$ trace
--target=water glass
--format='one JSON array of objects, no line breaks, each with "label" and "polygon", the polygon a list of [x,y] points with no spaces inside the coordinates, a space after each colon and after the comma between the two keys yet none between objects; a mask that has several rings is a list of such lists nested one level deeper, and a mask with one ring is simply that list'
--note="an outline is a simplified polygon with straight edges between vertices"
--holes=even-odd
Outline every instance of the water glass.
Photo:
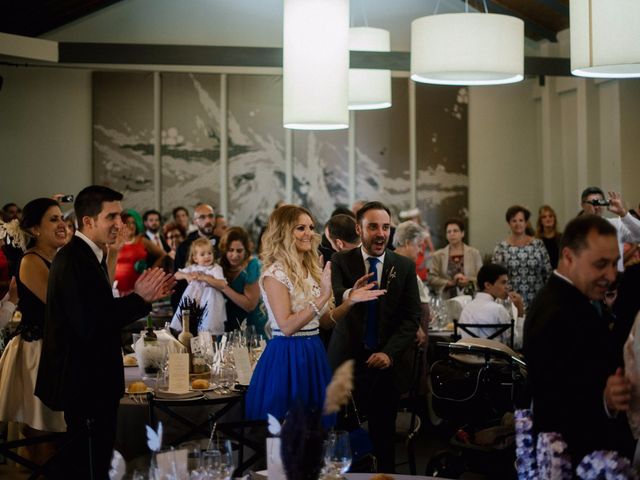
[{"label": "water glass", "polygon": [[230,480],[233,474],[234,466],[232,447],[230,440],[217,441],[214,447],[203,452],[203,469],[205,473],[204,479],[208,480]]},{"label": "water glass", "polygon": [[330,431],[325,446],[325,470],[329,478],[334,478],[338,479],[342,478],[342,474],[346,473],[350,468],[352,460],[352,455],[350,446],[349,433],[345,431]]}]

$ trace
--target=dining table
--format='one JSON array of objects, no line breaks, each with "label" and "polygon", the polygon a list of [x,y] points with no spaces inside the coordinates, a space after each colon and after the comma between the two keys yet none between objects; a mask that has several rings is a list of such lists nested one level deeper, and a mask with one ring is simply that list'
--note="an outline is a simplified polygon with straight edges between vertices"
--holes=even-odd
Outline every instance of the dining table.
[{"label": "dining table", "polygon": [[116,449],[128,460],[148,453],[146,434],[146,425],[157,428],[157,421],[163,421],[163,445],[174,446],[193,438],[206,438],[210,434],[210,421],[242,421],[244,392],[240,390],[205,391],[198,397],[189,399],[161,398],[155,396],[156,378],[144,378],[137,366],[124,367],[125,387],[141,380],[151,389],[150,393],[134,394],[125,394],[120,403],[116,436]]}]

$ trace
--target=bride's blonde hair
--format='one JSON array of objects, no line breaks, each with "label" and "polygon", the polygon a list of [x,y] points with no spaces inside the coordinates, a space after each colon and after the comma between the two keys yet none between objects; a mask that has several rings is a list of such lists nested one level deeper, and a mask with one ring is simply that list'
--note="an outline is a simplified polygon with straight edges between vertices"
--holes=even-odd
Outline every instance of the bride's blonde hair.
[{"label": "bride's blonde hair", "polygon": [[315,226],[315,220],[309,211],[301,206],[291,205],[283,205],[277,209],[270,215],[267,227],[262,240],[262,246],[261,259],[263,263],[263,271],[275,263],[281,263],[285,273],[292,283],[294,292],[303,292],[306,299],[312,297],[311,287],[305,282],[308,273],[319,286],[322,272],[319,262],[318,248],[320,243],[320,236],[317,232],[313,234],[311,242],[312,247],[309,251],[299,252],[296,247],[293,232],[301,215],[308,215]]}]

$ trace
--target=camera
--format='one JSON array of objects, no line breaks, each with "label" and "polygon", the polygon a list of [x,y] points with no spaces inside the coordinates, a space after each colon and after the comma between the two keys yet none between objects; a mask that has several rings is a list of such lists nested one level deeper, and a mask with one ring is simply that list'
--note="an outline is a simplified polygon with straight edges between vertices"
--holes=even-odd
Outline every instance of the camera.
[{"label": "camera", "polygon": [[587,202],[588,203],[594,206],[599,206],[606,207],[610,205],[610,202],[604,199],[593,199]]},{"label": "camera", "polygon": [[74,200],[74,195],[64,195],[60,197],[60,202],[63,203],[72,203]]}]

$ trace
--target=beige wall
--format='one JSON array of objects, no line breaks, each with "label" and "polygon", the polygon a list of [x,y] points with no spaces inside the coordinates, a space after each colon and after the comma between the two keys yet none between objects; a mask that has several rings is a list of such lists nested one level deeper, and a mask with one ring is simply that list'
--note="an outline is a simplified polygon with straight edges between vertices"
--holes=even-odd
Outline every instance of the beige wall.
[{"label": "beige wall", "polygon": [[508,231],[504,216],[506,209],[515,202],[535,210],[541,200],[541,167],[537,157],[536,105],[531,98],[532,81],[526,81],[518,84],[492,87],[470,87],[469,112],[469,235],[472,244],[484,254],[491,253],[496,243],[505,237]]},{"label": "beige wall", "polygon": [[[595,82],[591,80],[547,78],[544,88],[533,79],[515,85],[471,88],[469,106],[469,203],[471,243],[485,253],[490,253],[495,243],[507,234],[504,212],[509,205],[519,202],[535,211],[540,204],[549,203],[555,207],[563,224],[577,212],[579,192],[588,184],[601,185],[603,189],[620,189],[630,207],[640,203],[640,83],[636,80]],[[92,181],[91,76],[89,71],[59,68],[17,68],[1,66],[0,73],[5,79],[0,96],[0,204],[11,200],[21,204],[37,196],[58,193],[76,193]]]},{"label": "beige wall", "polygon": [[4,78],[4,84],[0,96],[0,205],[12,200],[21,205],[38,196],[47,196],[57,193],[76,193],[91,182],[91,72],[71,69],[0,67],[0,73]]},{"label": "beige wall", "polygon": [[622,177],[621,186],[629,207],[638,208],[640,201],[640,80],[620,82],[621,130],[621,163]]}]

